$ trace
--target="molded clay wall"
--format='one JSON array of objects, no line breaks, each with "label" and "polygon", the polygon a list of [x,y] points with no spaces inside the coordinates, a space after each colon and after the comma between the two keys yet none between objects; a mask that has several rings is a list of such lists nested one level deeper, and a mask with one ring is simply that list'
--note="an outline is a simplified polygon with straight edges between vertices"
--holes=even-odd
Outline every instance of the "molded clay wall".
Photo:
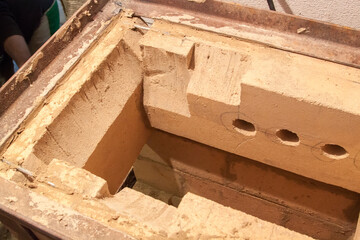
[{"label": "molded clay wall", "polygon": [[[360,5],[358,0],[334,0],[330,1],[324,0],[312,1],[314,0],[273,0],[275,5],[276,11],[305,17],[333,23],[354,28],[360,29],[360,22],[359,17],[360,9]],[[268,5],[266,0],[232,0],[235,2],[249,6],[264,9],[269,9]]]}]

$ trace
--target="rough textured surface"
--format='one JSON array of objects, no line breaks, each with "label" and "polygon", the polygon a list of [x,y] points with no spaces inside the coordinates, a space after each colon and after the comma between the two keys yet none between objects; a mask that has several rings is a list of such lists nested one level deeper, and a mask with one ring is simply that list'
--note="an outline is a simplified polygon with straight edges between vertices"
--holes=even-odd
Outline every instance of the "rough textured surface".
[{"label": "rough textured surface", "polygon": [[[59,239],[115,239],[135,239],[120,231],[100,223],[95,217],[91,218],[74,210],[78,204],[74,201],[64,205],[59,202],[63,201],[66,202],[65,197],[55,200],[48,196],[45,196],[41,193],[36,193],[27,188],[19,186],[13,182],[0,178],[0,184],[8,188],[0,188],[1,196],[8,196],[5,198],[1,198],[0,202],[2,206],[1,209],[0,219],[5,211],[12,214],[14,219],[19,221],[27,227],[31,228],[36,226],[36,230],[42,233],[47,232]],[[50,186],[42,188],[40,185],[41,191],[48,189],[51,190]],[[94,206],[88,205],[88,212]],[[61,196],[60,191],[57,191],[58,197]],[[74,199],[76,195],[72,195]]]},{"label": "rough textured surface", "polygon": [[[333,23],[354,28],[360,29],[360,24],[358,20],[358,14],[360,10],[359,3],[355,0],[348,0],[344,1],[340,0],[334,0],[330,2],[325,0],[320,0],[315,2],[311,0],[274,0],[275,7],[277,11],[301,16],[305,17]],[[258,0],[232,0],[235,2],[246,5],[259,8],[265,9],[269,9],[266,1]]]},{"label": "rough textured surface", "polygon": [[[81,195],[64,193],[58,189],[39,182],[38,186],[32,191],[23,187],[18,186],[14,183],[0,178],[0,184],[7,184],[10,188],[0,190],[1,194],[8,197],[0,199],[0,203],[8,206],[7,211],[15,212],[14,216],[22,218],[26,216],[27,224],[43,231],[46,227],[50,233],[62,239],[87,239],[91,238],[98,239],[205,239],[213,238],[232,239],[279,239],[280,235],[287,239],[313,239],[306,236],[224,206],[189,193],[183,199],[178,208],[171,206],[131,189],[125,188],[113,197],[102,199],[87,199]],[[223,217],[232,221],[224,221]]]},{"label": "rough textured surface", "polygon": [[18,70],[8,82],[1,88],[0,95],[0,100],[1,104],[0,109],[0,145],[1,153],[17,136],[22,131],[24,122],[42,104],[48,94],[60,83],[62,78],[71,70],[73,65],[85,54],[91,44],[98,39],[99,35],[103,32],[111,21],[109,21],[119,10],[119,6],[111,1],[104,0],[100,0],[95,3],[90,3],[82,8],[80,12],[72,17],[50,38],[48,42],[41,47],[22,68]]},{"label": "rough textured surface", "polygon": [[168,239],[250,239],[313,239],[306,236],[246,214],[242,212],[223,206],[214,202],[189,193],[185,195],[177,209],[143,194],[130,189],[125,188],[114,197],[119,199],[105,200],[106,205],[133,219],[143,223],[150,228],[158,232]]},{"label": "rough textured surface", "polygon": [[[126,217],[122,218],[97,200],[108,196],[107,183],[112,193],[118,189],[136,158],[148,135],[145,116],[141,105],[142,78],[138,40],[141,36],[140,32],[132,30],[133,25],[142,23],[136,18],[129,18],[119,14],[98,37],[98,42],[86,46],[85,53],[80,61],[76,62],[66,74],[58,81],[59,85],[48,95],[46,99],[24,124],[24,128],[5,151],[4,157],[16,167],[0,162],[1,185],[10,187],[0,194],[7,197],[2,198],[1,206],[9,205],[12,209],[6,209],[15,218],[20,217],[32,223],[30,227],[39,237],[41,233],[37,232],[39,226],[47,232],[55,231],[63,239],[86,239],[90,238],[121,239],[126,238],[125,232],[132,231],[134,235],[141,236],[141,232],[147,231],[148,235],[158,235],[154,232],[141,229],[141,223],[131,223]],[[33,173],[31,178],[14,169],[20,165]],[[17,215],[10,211],[18,211],[22,213]],[[97,153],[109,153],[100,157]],[[117,219],[120,223],[111,223]],[[112,226],[118,229],[113,231]],[[27,190],[24,185],[32,190]]]},{"label": "rough textured surface", "polygon": [[[135,184],[132,188],[134,190],[142,193],[152,197],[152,198],[157,199],[170,205],[177,207],[181,201],[181,198],[173,194],[169,193],[147,184],[140,180],[137,180]],[[151,171],[151,169],[148,170]]]},{"label": "rough textured surface", "polygon": [[[315,181],[238,156],[167,133],[159,131],[155,131],[143,149],[134,165],[134,170],[137,180],[176,196],[181,197],[190,192],[252,215],[277,224],[298,232],[304,233],[317,239],[348,239],[354,231],[360,207],[359,194]],[[165,198],[157,198],[169,204],[169,197]],[[151,196],[155,195],[148,191],[141,191]]]},{"label": "rough textured surface", "polygon": [[135,19],[117,17],[108,28],[100,39],[90,49],[82,59],[62,80],[62,84],[48,98],[36,115],[28,121],[24,131],[7,150],[4,155],[9,161],[26,166],[36,173],[41,172],[42,165],[46,165],[54,158],[60,159],[79,167],[83,167],[108,181],[110,192],[115,193],[122,183],[148,136],[148,131],[145,125],[146,121],[143,112],[141,97],[142,87],[142,72],[138,56],[139,46],[136,40],[141,37],[141,33],[130,30],[129,27],[140,20]]},{"label": "rough textured surface", "polygon": [[[153,25],[153,29],[148,32],[142,41],[144,49],[144,66],[146,73],[144,84],[144,103],[152,126],[188,138],[237,154],[302,175],[355,191],[360,191],[358,161],[360,146],[356,138],[360,130],[360,114],[355,100],[359,89],[360,70],[308,57],[277,50],[206,33],[177,25],[174,32],[175,25],[159,22]],[[190,66],[186,64],[185,58],[178,54],[170,44],[165,45],[156,52],[151,42],[161,37],[164,33],[172,35],[174,46],[181,40],[194,43],[193,60]],[[153,61],[149,65],[147,59],[155,55],[163,60]],[[239,125],[236,121],[246,121]],[[163,73],[165,67],[170,70]],[[151,54],[146,53],[151,50]]]},{"label": "rough textured surface", "polygon": [[39,176],[38,181],[50,184],[50,185],[54,184],[56,188],[62,191],[68,192],[70,194],[80,194],[86,198],[99,198],[108,197],[110,194],[108,188],[107,182],[103,179],[92,174],[84,169],[75,167],[63,161],[55,159],[50,162],[44,173]]},{"label": "rough textured surface", "polygon": [[[239,239],[292,239],[313,239],[288,230],[282,227],[261,220],[254,217],[221,205],[206,199],[200,198],[193,194],[188,193],[183,199],[178,208],[181,215],[180,223],[184,230],[193,234],[199,239],[217,238],[226,239],[238,238]],[[200,230],[199,234],[195,232]]]},{"label": "rough textured surface", "polygon": [[[143,63],[146,68],[144,69],[146,74],[147,84],[144,85],[144,95],[148,97],[144,97],[144,105],[146,106],[150,104],[169,111],[173,111],[185,116],[190,116],[187,107],[186,94],[186,90],[190,75],[189,74],[188,69],[191,63],[193,53],[194,43],[185,39],[178,38],[171,36],[160,34],[156,32],[149,31],[144,38],[141,39],[140,43],[143,47],[143,54],[144,58]],[[169,85],[173,86],[172,88],[166,87]],[[149,88],[149,85],[157,87]],[[171,101],[169,101],[169,96],[171,96]],[[166,44],[163,44],[164,40]]]},{"label": "rough textured surface", "polygon": [[[284,64],[286,70],[292,70],[291,65],[310,58],[292,59],[294,55],[199,31],[165,25],[159,31],[152,29],[143,37],[145,30],[134,26],[143,23],[129,11],[115,17],[100,35],[92,35],[88,44],[83,45],[81,61],[73,62],[74,57],[64,69],[42,94],[36,104],[29,102],[33,108],[25,114],[27,118],[5,151],[4,157],[14,165],[0,164],[0,185],[7,188],[1,188],[0,210],[33,228],[37,236],[51,232],[63,239],[125,239],[132,239],[124,233],[142,239],[209,239],[213,238],[264,239],[308,239],[308,237],[187,193],[178,209],[127,189],[109,197],[107,183],[111,193],[116,192],[149,135],[141,102],[142,82],[145,73],[145,103],[152,122],[159,118],[159,126],[169,129],[176,124],[182,134],[212,140],[209,144],[221,142],[230,132],[233,139],[224,139],[223,143],[231,147],[236,142],[236,150],[243,150],[238,141],[240,133],[226,128],[222,121],[233,120],[233,115],[218,118],[224,109],[232,114],[241,105],[244,87],[263,88],[262,84],[267,85],[266,92],[279,91],[273,79],[260,84],[252,78],[258,76],[254,65],[259,64],[265,67],[260,76],[268,74],[269,55],[274,55],[279,60],[289,60],[290,67]],[[254,204],[237,191],[241,186],[232,181],[234,176],[229,167],[230,162],[225,163],[225,169],[210,164],[201,167],[207,170],[221,170],[219,178],[180,164],[176,166],[177,176],[196,182],[193,186],[208,190],[209,197],[215,196],[229,202],[245,199],[242,203],[251,210],[262,204]],[[300,220],[318,219],[314,211],[301,212],[301,207],[289,202],[288,206],[272,195],[287,197],[276,191],[261,195],[263,185],[248,176],[247,180],[255,184],[247,194],[252,198],[270,200],[268,205],[276,205],[266,215],[278,214],[274,217],[284,225],[291,220],[283,209],[289,207],[299,212]],[[342,224],[352,217],[351,212],[339,212],[339,208],[323,209],[326,227],[332,224],[332,219],[341,226],[334,226],[335,233],[346,235],[351,227],[342,229]],[[44,58],[40,53],[34,59],[31,66],[15,79],[21,81],[28,80],[34,67]],[[342,76],[336,72],[344,68],[349,75],[344,78],[356,79],[358,72],[339,66],[329,72],[330,78]],[[347,210],[352,208],[352,195],[342,192],[338,202],[343,202]],[[81,17],[73,19],[67,30],[79,29],[85,21]],[[71,40],[68,31],[63,31],[52,40]],[[35,173],[32,178],[22,175],[19,165]],[[174,172],[168,171],[164,181],[179,186],[171,177]],[[318,208],[322,207],[302,197],[303,205]],[[350,111],[349,102],[338,104],[342,110]],[[250,110],[256,108],[252,102],[246,102]],[[90,17],[92,13],[84,11],[84,19]],[[225,187],[230,194],[221,196]],[[89,10],[97,6],[98,1],[94,1]],[[169,203],[174,198],[163,196]],[[255,110],[254,119],[261,118]],[[297,97],[283,94],[282,98]],[[304,71],[312,69],[308,63]],[[332,196],[329,192],[319,196]],[[165,173],[163,165],[159,173]],[[268,108],[272,113],[277,112],[272,108]],[[215,129],[215,134],[207,129]],[[213,182],[218,186],[211,188]],[[246,81],[237,81],[245,77]],[[334,103],[325,98],[325,102]],[[214,76],[210,72],[218,74]]]}]

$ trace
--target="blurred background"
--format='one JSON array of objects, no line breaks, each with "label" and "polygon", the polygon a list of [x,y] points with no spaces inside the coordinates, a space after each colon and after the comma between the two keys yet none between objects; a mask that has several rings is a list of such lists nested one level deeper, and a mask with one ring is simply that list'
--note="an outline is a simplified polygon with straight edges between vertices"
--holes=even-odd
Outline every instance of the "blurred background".
[{"label": "blurred background", "polygon": [[57,0],[60,1],[65,13],[66,17],[68,18],[72,16],[86,1],[87,0]]},{"label": "blurred background", "polygon": [[[360,1],[358,0],[299,0],[271,0],[274,4],[276,11],[319,20],[329,22],[336,24],[353,28],[360,29]],[[235,2],[245,5],[263,9],[269,9],[268,5],[267,0],[232,0]]]},{"label": "blurred background", "polygon": [[[308,0],[271,0],[273,3],[276,11],[305,17],[333,23],[353,28],[360,29],[360,1],[358,0]],[[63,6],[66,16],[69,17],[75,13],[80,6],[84,4],[87,0],[60,0]],[[262,9],[269,9],[268,2],[267,0],[226,0],[239,3],[244,5]]]}]

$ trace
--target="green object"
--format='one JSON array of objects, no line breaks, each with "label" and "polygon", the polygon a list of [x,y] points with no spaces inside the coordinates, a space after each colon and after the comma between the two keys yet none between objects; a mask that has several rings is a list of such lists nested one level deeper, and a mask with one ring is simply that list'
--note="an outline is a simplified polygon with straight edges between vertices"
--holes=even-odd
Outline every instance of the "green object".
[{"label": "green object", "polygon": [[60,18],[58,5],[57,0],[54,0],[54,1],[53,5],[49,8],[47,12],[45,13],[48,19],[49,24],[50,34],[53,35],[60,27]]}]

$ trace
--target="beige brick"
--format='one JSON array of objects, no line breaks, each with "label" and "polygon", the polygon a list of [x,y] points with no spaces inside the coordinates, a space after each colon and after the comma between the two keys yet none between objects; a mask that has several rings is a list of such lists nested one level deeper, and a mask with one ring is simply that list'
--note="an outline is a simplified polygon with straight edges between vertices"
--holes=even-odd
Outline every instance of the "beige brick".
[{"label": "beige brick", "polygon": [[[179,38],[171,43],[175,46],[182,39],[194,41],[194,66],[188,70],[185,61],[176,63],[176,69],[182,69],[175,75],[165,73],[160,76],[159,84],[150,84],[145,80],[144,103],[152,126],[171,133],[184,137],[305,176],[354,191],[360,192],[360,181],[358,163],[360,147],[357,137],[360,133],[360,113],[356,101],[359,90],[360,70],[345,66],[313,58],[223,37],[176,25],[176,32],[173,24],[161,22],[153,25],[153,34],[157,34],[160,39],[165,30],[174,38]],[[157,68],[161,69],[163,63],[174,63],[162,55],[163,48],[151,49],[158,59],[152,62],[151,69],[155,69],[156,62],[161,62]],[[146,78],[152,78],[151,74],[146,71]],[[170,40],[165,47],[171,50]],[[148,55],[144,54],[145,63]],[[186,94],[186,102],[182,96]],[[145,71],[149,68],[145,65]]]},{"label": "beige brick", "polygon": [[56,188],[63,190],[70,194],[79,194],[86,198],[101,198],[109,196],[109,192],[107,182],[103,179],[81,168],[74,167],[63,161],[58,160],[54,158],[47,167],[46,171],[39,176],[38,180],[45,183],[49,182],[55,185]]},{"label": "beige brick", "polygon": [[249,239],[266,239],[270,240],[281,239],[313,239],[306,236],[268,222],[259,219],[241,212],[221,205],[190,193],[187,193],[184,197],[178,208],[179,214],[181,216],[180,221],[182,230],[187,231],[193,236],[199,237],[199,239],[218,238],[226,239],[226,238]]},{"label": "beige brick", "polygon": [[120,215],[126,216],[130,219],[133,219],[141,223],[141,224],[150,226],[154,231],[161,233],[166,233],[175,223],[177,214],[177,210],[176,208],[137,191],[127,188],[123,188],[120,192],[116,194],[111,198],[104,199],[102,202],[112,209],[116,210]]},{"label": "beige brick", "polygon": [[[341,188],[332,186],[312,180],[232,154],[180,137],[160,131],[154,131],[148,142],[144,147],[134,165],[134,169],[137,179],[154,187],[179,196],[184,196],[188,191],[211,200],[288,228],[321,239],[338,239],[350,236],[354,228],[359,208],[357,194]],[[327,199],[325,203],[322,199]]]},{"label": "beige brick", "polygon": [[249,64],[249,56],[233,49],[221,48],[218,46],[214,46],[203,44],[197,44],[195,49],[194,60],[196,69],[192,75],[187,90],[187,97],[190,111],[192,116],[197,116],[205,118],[221,124],[221,119],[219,116],[226,112],[236,112],[240,103],[241,78]]},{"label": "beige brick", "polygon": [[[189,65],[192,58],[194,45],[193,42],[187,40],[156,32],[149,31],[140,42],[143,49],[143,65],[145,73],[144,84],[144,103],[145,107],[149,105],[169,110],[181,115],[188,116],[190,115],[187,107],[186,90],[190,75],[188,71]],[[169,85],[174,87],[172,88],[168,88]],[[151,115],[149,117],[151,120]]]},{"label": "beige brick", "polygon": [[[142,35],[128,28],[135,23],[140,24],[138,19],[122,18],[119,14],[112,22],[97,42],[93,44],[82,58],[63,78],[59,87],[47,97],[46,101],[28,122],[24,130],[5,153],[6,158],[13,162],[27,166],[38,172],[55,158],[65,161],[77,167],[82,167],[108,181],[110,193],[115,193],[121,185],[150,133],[145,125],[146,119],[142,102],[142,69],[138,55],[140,48],[138,42]],[[33,161],[38,165],[37,169],[32,165]],[[44,164],[38,164],[37,159]]]},{"label": "beige brick", "polygon": [[152,186],[174,195],[181,196],[184,194],[183,184],[183,179],[176,174],[171,167],[165,165],[152,162],[151,159],[144,159],[140,157],[134,162],[134,170],[137,180],[142,181]]},{"label": "beige brick", "polygon": [[131,188],[134,190],[145,194],[168,204],[173,206],[177,207],[181,200],[182,199],[172,194],[168,193],[164,191],[151,186],[137,179],[137,180],[133,187]]},{"label": "beige brick", "polygon": [[[290,239],[313,239],[303,235],[289,230],[272,223],[267,222],[241,212],[219,204],[191,193],[187,193],[182,200],[178,208],[173,207],[143,194],[132,189],[125,188],[113,197],[102,200],[102,202],[122,216],[126,216],[130,220],[141,222],[144,229],[154,232],[167,239],[210,239],[214,238],[229,239],[278,239],[279,236]],[[143,239],[152,239],[151,237],[147,238],[144,234]]]}]

